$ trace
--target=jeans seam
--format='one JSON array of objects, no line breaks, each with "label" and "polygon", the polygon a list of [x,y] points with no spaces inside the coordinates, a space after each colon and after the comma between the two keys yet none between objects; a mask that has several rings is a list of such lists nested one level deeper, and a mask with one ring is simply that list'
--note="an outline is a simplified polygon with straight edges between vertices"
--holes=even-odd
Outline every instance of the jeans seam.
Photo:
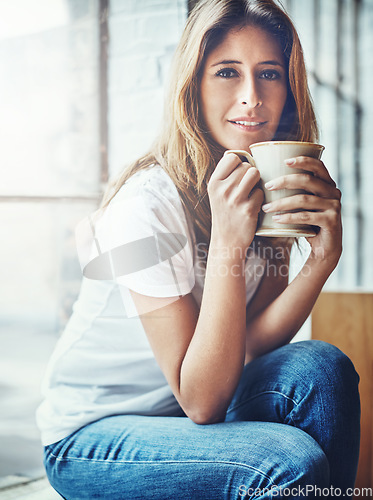
[{"label": "jeans seam", "polygon": [[[299,428],[301,427],[298,427],[296,422],[293,417],[294,407],[289,413],[287,416],[287,418],[291,421],[293,426]],[[307,393],[303,395],[303,396],[299,402],[300,403],[295,403],[297,402],[293,401],[296,407],[298,408],[298,406],[302,404],[303,400],[304,401],[308,394]],[[291,425],[290,423],[289,425]]]},{"label": "jeans seam", "polygon": [[295,400],[284,394],[279,391],[269,390],[267,390],[250,397],[250,398],[246,399],[231,407],[227,410],[227,414],[239,408],[248,402],[257,398],[264,394],[279,394],[285,398],[293,402],[295,406],[298,406],[298,404]]},{"label": "jeans seam", "polygon": [[57,461],[62,462],[75,461],[105,463],[117,464],[138,465],[157,465],[161,464],[170,465],[175,464],[179,465],[200,464],[211,464],[232,465],[238,467],[242,467],[246,469],[252,470],[260,474],[268,480],[270,481],[270,483],[275,485],[272,478],[262,471],[254,467],[244,463],[238,462],[234,462],[218,460],[180,460],[182,461],[174,460],[139,460],[135,461],[127,460],[95,459],[82,457],[71,457],[67,458],[63,457],[61,458],[57,456],[52,453],[50,453]]}]

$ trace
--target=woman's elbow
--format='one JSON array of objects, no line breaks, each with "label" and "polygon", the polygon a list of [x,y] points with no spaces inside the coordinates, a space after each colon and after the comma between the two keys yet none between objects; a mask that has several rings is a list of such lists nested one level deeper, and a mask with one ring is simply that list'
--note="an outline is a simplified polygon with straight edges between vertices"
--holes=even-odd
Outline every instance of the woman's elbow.
[{"label": "woman's elbow", "polygon": [[186,412],[186,415],[195,423],[199,425],[209,425],[224,422],[225,418],[226,412],[216,411],[213,412],[208,410],[203,410],[196,408]]}]

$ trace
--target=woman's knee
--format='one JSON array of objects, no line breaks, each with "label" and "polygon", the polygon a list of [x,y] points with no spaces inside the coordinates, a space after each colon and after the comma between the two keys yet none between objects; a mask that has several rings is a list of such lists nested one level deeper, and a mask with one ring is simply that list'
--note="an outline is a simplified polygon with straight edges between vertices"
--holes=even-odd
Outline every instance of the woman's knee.
[{"label": "woman's knee", "polygon": [[[290,374],[297,379],[296,388],[298,403],[302,401],[302,406],[311,413],[322,407],[325,421],[327,412],[331,420],[337,415],[348,415],[348,421],[351,426],[358,423],[360,416],[360,401],[358,387],[359,377],[350,359],[339,349],[335,346],[322,341],[312,340],[293,344],[293,354],[290,358],[294,363],[294,367],[290,369]],[[344,409],[349,408],[348,414]],[[310,406],[309,401],[313,402]]]},{"label": "woman's knee", "polygon": [[353,389],[357,388],[359,381],[359,376],[356,371],[352,362],[347,355],[343,353],[340,349],[333,345],[320,340],[311,340],[292,344],[298,355],[300,364],[302,365],[305,376],[310,376],[313,380],[320,381],[336,388],[341,387]]}]

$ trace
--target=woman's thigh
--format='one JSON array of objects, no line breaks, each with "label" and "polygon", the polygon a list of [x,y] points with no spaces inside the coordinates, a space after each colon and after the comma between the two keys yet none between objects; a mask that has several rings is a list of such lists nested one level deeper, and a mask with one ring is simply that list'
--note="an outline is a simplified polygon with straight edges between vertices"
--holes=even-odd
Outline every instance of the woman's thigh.
[{"label": "woman's thigh", "polygon": [[[195,424],[186,417],[154,417],[123,415],[104,418],[86,426],[67,438],[46,448],[45,463],[50,482],[61,495],[69,500],[80,499],[147,499],[164,500],[176,498],[201,499],[233,499],[254,497],[254,490],[258,490],[255,498],[272,498],[270,490],[284,488],[304,488],[308,485],[329,486],[328,463],[324,454],[316,442],[303,431],[284,424],[261,422],[227,422],[203,426]],[[291,498],[299,498],[294,489]]]}]

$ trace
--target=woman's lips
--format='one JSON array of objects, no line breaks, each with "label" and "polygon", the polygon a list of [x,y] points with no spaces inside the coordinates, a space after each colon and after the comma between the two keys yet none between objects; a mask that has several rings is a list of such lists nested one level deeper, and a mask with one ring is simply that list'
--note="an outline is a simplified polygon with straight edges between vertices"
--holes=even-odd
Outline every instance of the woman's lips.
[{"label": "woman's lips", "polygon": [[265,125],[266,125],[267,121],[247,120],[228,120],[231,124],[238,128],[242,130],[249,131],[254,131],[258,130]]}]

